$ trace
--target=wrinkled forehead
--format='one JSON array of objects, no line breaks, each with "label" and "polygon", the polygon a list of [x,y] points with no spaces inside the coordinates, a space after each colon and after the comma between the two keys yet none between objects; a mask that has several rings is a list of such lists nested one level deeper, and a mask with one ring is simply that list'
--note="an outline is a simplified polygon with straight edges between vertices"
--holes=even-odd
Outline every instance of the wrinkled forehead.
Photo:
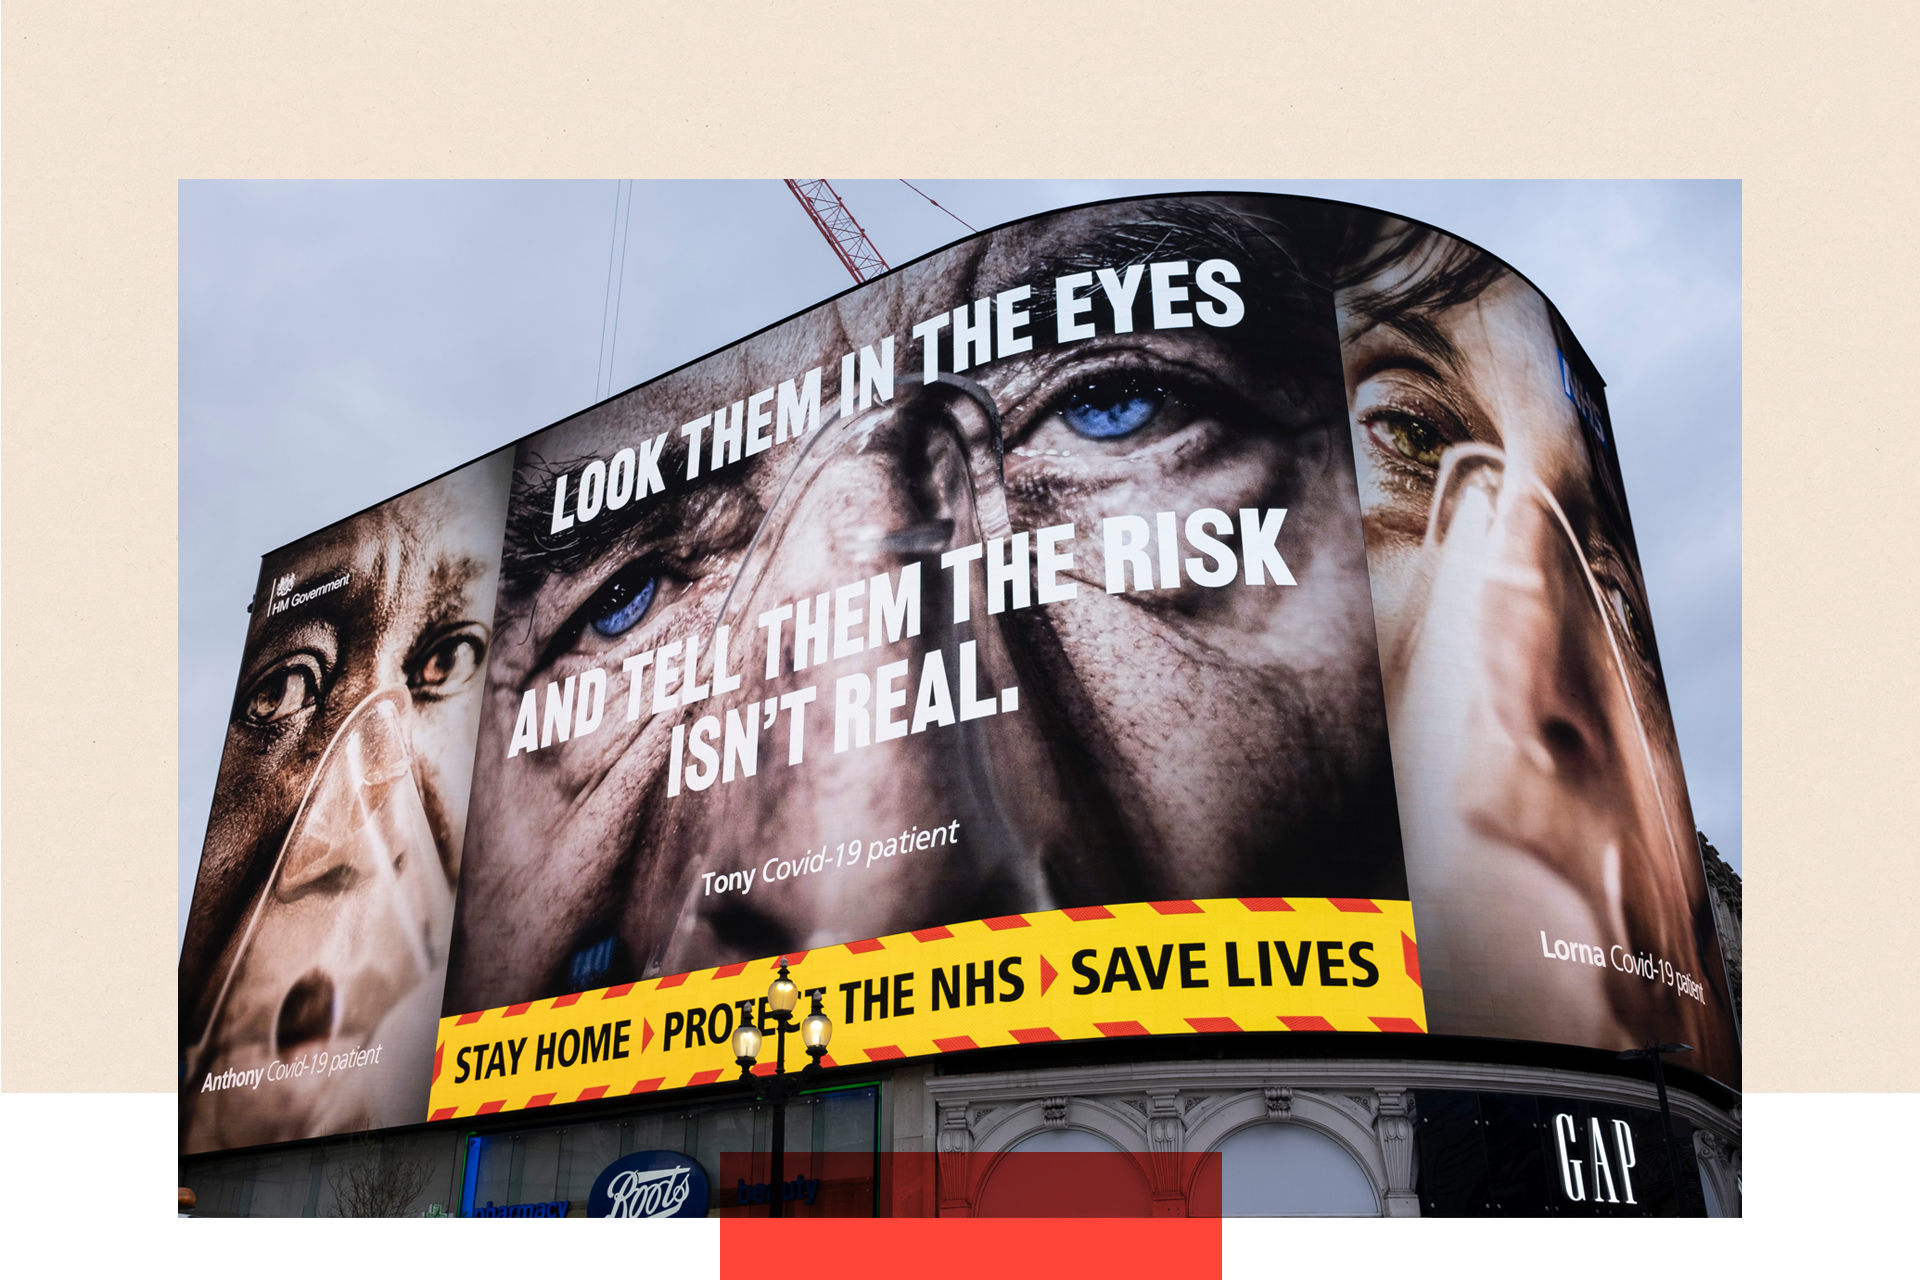
[{"label": "wrinkled forehead", "polygon": [[1285,196],[1209,196],[1141,201],[1083,209],[1035,219],[1005,230],[983,242],[973,270],[950,299],[929,295],[927,311],[1024,285],[1031,287],[1037,332],[1050,330],[1054,314],[1054,282],[1064,277],[1154,262],[1184,261],[1191,268],[1208,259],[1228,259],[1242,274],[1250,315],[1268,319],[1302,305],[1322,320],[1323,286],[1332,266],[1327,246],[1328,208]]},{"label": "wrinkled forehead", "polygon": [[[253,637],[257,643],[283,623],[358,619],[378,624],[427,615],[441,616],[464,612],[498,569],[500,493],[481,479],[458,473],[354,517],[266,558],[263,599],[255,605]],[[262,604],[292,594],[301,597],[299,607],[280,614]]]},{"label": "wrinkled forehead", "polygon": [[497,531],[488,529],[487,507],[498,505],[498,496],[473,491],[475,486],[453,484],[443,481],[392,500],[268,557],[266,568],[269,575],[293,574],[301,578],[334,570],[376,573],[384,579],[392,577],[391,589],[402,589],[407,570],[442,563],[455,567],[463,579],[478,575],[497,553]]},{"label": "wrinkled forehead", "polygon": [[667,458],[684,455],[677,428],[741,397],[744,389],[772,387],[806,369],[824,370],[824,400],[837,397],[841,358],[892,336],[900,375],[919,372],[920,345],[909,336],[916,324],[953,308],[1027,285],[1034,349],[1050,346],[1054,320],[1054,282],[1063,276],[1154,261],[1229,258],[1256,283],[1283,285],[1263,292],[1262,303],[1298,296],[1300,281],[1316,273],[1303,259],[1297,220],[1314,212],[1283,197],[1146,200],[1039,217],[957,244],[669,375],[545,434],[542,462],[553,465],[602,456],[668,429]]}]

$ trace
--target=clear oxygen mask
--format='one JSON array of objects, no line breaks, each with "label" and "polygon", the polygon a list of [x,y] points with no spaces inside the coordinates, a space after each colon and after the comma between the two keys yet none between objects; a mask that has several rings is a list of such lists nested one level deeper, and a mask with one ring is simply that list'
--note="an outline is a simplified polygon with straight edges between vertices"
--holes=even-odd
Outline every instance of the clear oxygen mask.
[{"label": "clear oxygen mask", "polygon": [[[670,899],[677,922],[671,938],[641,963],[649,975],[970,918],[1056,906],[1048,875],[1068,859],[1084,861],[1083,832],[1044,738],[1050,679],[1044,610],[1030,607],[1031,531],[1009,527],[1000,418],[990,394],[969,379],[946,373],[932,384],[913,383],[889,403],[818,427],[774,495],[712,629],[704,634],[695,678],[710,696],[679,714],[686,735],[668,784],[677,838],[690,855]],[[1120,895],[1123,877],[1102,868],[1084,874],[1084,887]],[[730,675],[745,682],[724,694],[714,666],[723,628]]]},{"label": "clear oxygen mask", "polygon": [[[1498,447],[1457,444],[1442,457],[1419,561],[1396,634],[1383,635],[1390,722],[1411,889],[1422,916],[1423,970],[1432,975],[1427,1000],[1464,1033],[1493,1033],[1506,1014],[1451,988],[1455,975],[1480,975],[1512,963],[1518,944],[1569,940],[1692,949],[1672,924],[1687,919],[1682,856],[1692,846],[1678,808],[1678,765],[1649,733],[1646,711],[1656,686],[1566,510],[1545,481]],[[1561,987],[1559,999],[1540,1002],[1534,1013],[1557,1026],[1547,1038],[1605,1044],[1626,1034],[1654,998],[1637,983],[1613,982],[1598,965],[1552,964],[1541,984]]]},{"label": "clear oxygen mask", "polygon": [[344,720],[319,761],[262,892],[252,907],[201,1040],[190,1055],[186,1087],[194,1102],[186,1144],[189,1150],[253,1144],[423,1119],[427,1079],[422,1054],[429,1053],[445,965],[454,896],[425,810],[409,736],[412,702],[407,687],[388,684],[369,695]]}]

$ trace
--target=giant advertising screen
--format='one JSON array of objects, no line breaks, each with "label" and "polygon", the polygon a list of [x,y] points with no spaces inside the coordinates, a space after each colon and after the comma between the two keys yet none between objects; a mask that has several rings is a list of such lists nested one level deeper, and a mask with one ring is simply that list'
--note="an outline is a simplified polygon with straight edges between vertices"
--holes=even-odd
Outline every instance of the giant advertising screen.
[{"label": "giant advertising screen", "polygon": [[463,846],[512,455],[496,454],[264,557],[179,967],[181,1145],[188,1154],[418,1122],[425,1112]]},{"label": "giant advertising screen", "polygon": [[[1030,219],[970,238],[522,441],[473,520],[505,534],[472,555],[491,572],[487,637],[467,688],[472,795],[462,833],[436,827],[452,920],[439,996],[416,1120],[684,1087],[734,1075],[728,1033],[753,1017],[778,956],[837,1022],[831,1060],[852,1064],[1063,1039],[1246,1032],[1446,1033],[1618,1048],[1680,1038],[1711,1076],[1738,1082],[1736,1039],[1600,382],[1549,302],[1498,261],[1446,235],[1347,205],[1275,196],[1199,195],[1108,203]],[[324,737],[278,760],[253,740],[244,690],[222,773],[261,804],[329,790]],[[213,834],[199,894],[265,904],[279,893],[263,840],[217,862]],[[183,1100],[213,1071],[271,1070],[291,1046],[275,1036],[211,1041],[199,1017]],[[199,954],[191,928],[182,967],[183,1014],[259,948]]]}]

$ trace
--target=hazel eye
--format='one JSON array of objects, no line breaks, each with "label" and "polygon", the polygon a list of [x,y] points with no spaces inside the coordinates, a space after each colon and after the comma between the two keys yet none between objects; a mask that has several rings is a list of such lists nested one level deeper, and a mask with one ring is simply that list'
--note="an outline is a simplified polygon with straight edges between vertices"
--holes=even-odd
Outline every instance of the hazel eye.
[{"label": "hazel eye", "polygon": [[1079,435],[1093,439],[1118,439],[1133,434],[1153,421],[1167,402],[1169,394],[1160,386],[1130,379],[1104,379],[1090,383],[1070,393],[1060,412],[1061,419]]},{"label": "hazel eye", "polygon": [[444,636],[421,658],[408,675],[408,685],[418,694],[447,695],[468,684],[480,670],[484,662],[486,646],[485,637],[473,630],[463,630]]},{"label": "hazel eye", "polygon": [[1375,440],[1407,461],[1423,467],[1437,468],[1449,442],[1442,433],[1431,424],[1416,415],[1399,410],[1381,409],[1367,416],[1367,424]]},{"label": "hazel eye", "polygon": [[1607,583],[1605,595],[1614,614],[1615,622],[1637,652],[1643,655],[1648,652],[1648,640],[1643,620],[1626,592],[1616,584]]},{"label": "hazel eye", "polygon": [[273,669],[260,679],[247,694],[242,714],[249,724],[262,726],[283,720],[313,705],[319,694],[319,669],[312,659],[303,656]]},{"label": "hazel eye", "polygon": [[611,638],[621,635],[639,623],[646,615],[657,594],[658,579],[639,561],[626,567],[601,589],[585,612],[595,632],[604,637]]}]

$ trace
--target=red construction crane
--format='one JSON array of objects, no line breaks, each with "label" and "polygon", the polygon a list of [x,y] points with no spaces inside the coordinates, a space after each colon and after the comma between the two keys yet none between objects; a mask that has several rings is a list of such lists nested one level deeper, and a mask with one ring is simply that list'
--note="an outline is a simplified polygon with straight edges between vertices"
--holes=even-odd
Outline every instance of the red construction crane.
[{"label": "red construction crane", "polygon": [[856,282],[862,282],[890,268],[871,240],[827,180],[789,180],[785,182]]}]

